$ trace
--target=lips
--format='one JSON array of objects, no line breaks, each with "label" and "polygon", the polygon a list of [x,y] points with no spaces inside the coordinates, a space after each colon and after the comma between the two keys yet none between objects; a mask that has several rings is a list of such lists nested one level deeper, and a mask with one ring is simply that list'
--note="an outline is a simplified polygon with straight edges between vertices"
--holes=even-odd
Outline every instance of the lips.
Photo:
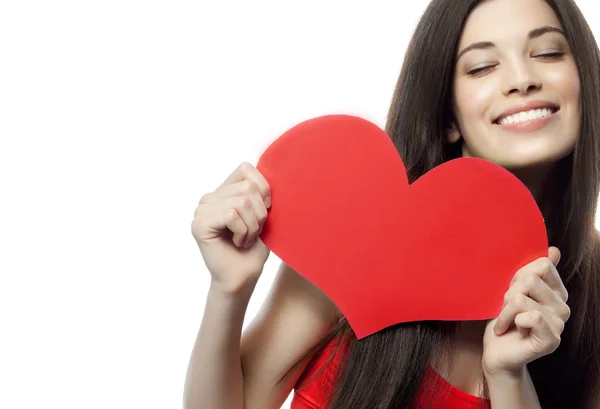
[{"label": "lips", "polygon": [[513,106],[502,113],[493,120],[493,124],[498,124],[499,120],[506,117],[517,113],[530,111],[530,110],[546,108],[551,110],[553,114],[561,108],[557,105],[548,101],[536,100],[537,101],[532,101],[520,103]]}]

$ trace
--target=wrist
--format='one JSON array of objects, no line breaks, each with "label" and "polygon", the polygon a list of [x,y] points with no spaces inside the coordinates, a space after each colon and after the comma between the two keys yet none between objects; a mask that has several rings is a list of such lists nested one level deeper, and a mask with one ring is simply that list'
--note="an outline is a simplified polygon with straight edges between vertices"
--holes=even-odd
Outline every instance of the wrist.
[{"label": "wrist", "polygon": [[256,280],[240,285],[232,286],[213,279],[210,284],[209,290],[209,294],[220,299],[228,301],[240,301],[249,300],[253,292],[257,282]]},{"label": "wrist", "polygon": [[529,373],[527,366],[525,364],[520,370],[510,371],[503,371],[485,375],[489,391],[491,406],[495,408],[517,408],[540,409],[540,404],[535,387]]},{"label": "wrist", "polygon": [[484,367],[483,370],[484,375],[488,384],[496,383],[497,384],[503,384],[520,383],[527,378],[528,374],[527,365],[522,366],[517,368],[511,369],[496,370],[490,369]]}]

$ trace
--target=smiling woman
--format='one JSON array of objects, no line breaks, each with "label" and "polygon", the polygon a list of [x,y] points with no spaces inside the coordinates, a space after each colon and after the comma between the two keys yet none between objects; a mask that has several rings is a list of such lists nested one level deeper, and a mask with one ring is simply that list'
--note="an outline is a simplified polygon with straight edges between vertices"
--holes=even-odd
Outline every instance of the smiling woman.
[{"label": "smiling woman", "polygon": [[[452,385],[451,392],[468,395],[472,404],[495,408],[595,408],[599,406],[600,352],[600,325],[595,317],[600,316],[600,243],[593,225],[600,186],[600,93],[600,52],[587,24],[573,0],[433,0],[424,13],[408,49],[389,112],[386,130],[403,158],[411,182],[439,164],[457,157],[477,157],[490,160],[512,172],[528,187],[544,214],[550,243],[561,249],[551,248],[547,258],[522,268],[505,295],[505,307],[497,323],[465,322],[461,323],[425,322],[393,326],[357,342],[344,318],[303,359],[329,346],[314,358],[296,390],[296,408],[303,408],[301,401],[324,402],[316,407],[341,408],[406,408],[422,395],[421,386],[439,378],[430,376],[432,366]],[[447,399],[445,404],[430,402],[434,408],[466,407]],[[330,385],[329,404],[323,396],[323,385]],[[537,352],[524,352],[523,337]],[[331,352],[331,344],[338,345],[339,351]],[[497,377],[505,370],[514,375]]]},{"label": "smiling woman", "polygon": [[[197,209],[193,231],[213,278],[203,322],[190,364],[186,394],[189,408],[276,408],[294,388],[293,409],[425,409],[471,409],[490,406],[494,409],[597,409],[600,404],[600,240],[594,225],[600,182],[600,50],[574,0],[433,0],[425,11],[410,42],[389,110],[385,130],[401,156],[410,184],[435,167],[458,157],[477,157],[492,161],[516,175],[533,195],[544,217],[550,247],[547,254],[516,271],[505,293],[502,311],[494,320],[457,322],[423,321],[390,326],[359,341],[337,306],[318,288],[283,263],[260,313],[238,341],[245,310],[269,250],[258,236],[267,215],[266,202],[271,193],[266,179],[248,163],[236,170],[221,187],[205,196]],[[220,236],[227,226],[233,233],[233,243]],[[448,287],[449,299],[456,299],[458,292]]]},{"label": "smiling woman", "polygon": [[[462,156],[475,156],[491,160],[510,170],[528,173],[529,187],[537,193],[548,170],[540,172],[531,165],[551,165],[572,152],[580,130],[580,81],[577,65],[558,16],[549,4],[543,1],[526,1],[519,4],[519,14],[502,1],[485,1],[473,10],[467,20],[460,41],[454,81],[454,110],[456,121],[449,136],[452,143],[457,142],[462,135]],[[551,111],[539,112],[531,111],[540,107]]]}]

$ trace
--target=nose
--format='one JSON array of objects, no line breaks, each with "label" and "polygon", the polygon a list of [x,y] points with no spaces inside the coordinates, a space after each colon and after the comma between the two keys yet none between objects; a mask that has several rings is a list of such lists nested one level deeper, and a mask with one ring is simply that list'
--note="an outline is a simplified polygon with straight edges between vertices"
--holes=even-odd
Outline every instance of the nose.
[{"label": "nose", "polygon": [[506,71],[506,78],[503,87],[503,92],[505,96],[515,92],[526,94],[536,89],[541,89],[542,85],[542,82],[539,77],[531,67],[525,61],[520,60],[512,62]]}]

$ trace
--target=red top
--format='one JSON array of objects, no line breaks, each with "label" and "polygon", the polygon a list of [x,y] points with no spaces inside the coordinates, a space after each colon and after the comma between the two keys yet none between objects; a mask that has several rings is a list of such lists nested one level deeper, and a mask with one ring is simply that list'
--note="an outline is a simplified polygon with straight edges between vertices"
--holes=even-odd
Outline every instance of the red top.
[{"label": "red top", "polygon": [[[305,385],[302,389],[298,389],[298,385],[304,380],[316,373],[323,365],[333,351],[335,345],[334,340],[326,346],[322,352],[313,358],[306,368],[298,381],[294,390],[294,395],[291,404],[291,409],[326,409],[324,406],[325,393],[331,389],[333,380],[333,369],[332,365],[325,369],[311,380],[309,384]],[[453,386],[441,376],[430,366],[426,373],[425,383],[432,381],[436,382],[437,388],[431,397],[434,401],[430,409],[474,409],[478,407],[491,408],[489,401],[467,393]],[[335,355],[331,364],[337,365],[339,362],[339,356]],[[424,396],[425,387],[420,392],[419,396]]]}]

